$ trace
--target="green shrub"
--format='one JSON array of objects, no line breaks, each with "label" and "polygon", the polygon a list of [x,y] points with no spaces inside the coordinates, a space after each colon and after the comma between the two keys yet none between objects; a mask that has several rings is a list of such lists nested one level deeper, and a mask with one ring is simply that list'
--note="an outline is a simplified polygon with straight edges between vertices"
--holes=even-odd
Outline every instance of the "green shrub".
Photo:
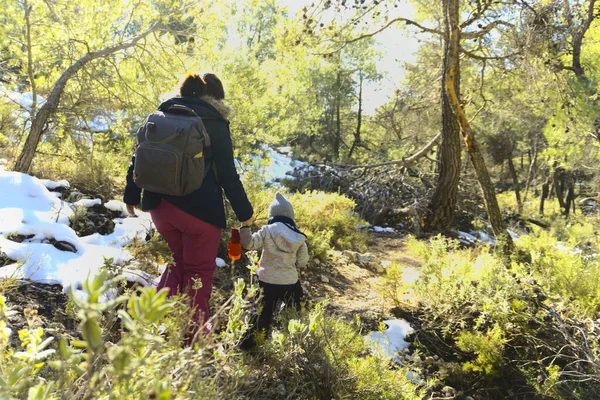
[{"label": "green shrub", "polygon": [[[308,244],[311,255],[324,261],[327,256],[327,251],[333,248],[338,249],[354,249],[360,251],[366,251],[367,235],[357,227],[367,224],[353,211],[356,205],[354,201],[340,194],[314,191],[290,194],[281,189],[265,186],[262,175],[258,172],[250,170],[244,173],[244,186],[249,199],[254,208],[256,220],[255,224],[259,226],[267,224],[269,206],[275,194],[279,190],[292,202],[295,212],[297,226],[308,236]],[[230,211],[228,222],[232,227],[239,224]]]},{"label": "green shrub", "polygon": [[[597,398],[600,393],[600,373],[586,360],[597,359],[600,354],[598,331],[587,322],[598,317],[597,303],[599,286],[595,244],[590,245],[592,249],[575,251],[571,245],[558,242],[546,233],[521,237],[517,242],[521,259],[529,258],[531,262],[515,260],[509,266],[487,247],[459,250],[456,242],[439,237],[426,241],[408,240],[408,250],[423,260],[420,277],[413,283],[402,282],[402,266],[392,265],[382,283],[384,293],[398,305],[405,308],[410,306],[419,317],[420,331],[415,344],[418,351],[454,359],[443,368],[449,373],[442,379],[450,379],[449,385],[473,388],[484,398],[497,396],[492,387],[511,381],[513,395],[564,398]],[[409,304],[404,294],[411,291],[413,301]],[[459,374],[451,365],[460,365],[462,370]]]},{"label": "green shrub", "polygon": [[[597,318],[600,312],[600,257],[595,237],[592,239],[593,243],[581,236],[568,233],[569,229],[565,229],[565,242],[558,241],[551,233],[545,232],[523,237],[518,242],[520,247],[531,255],[531,261],[530,266],[541,285],[548,289],[549,293],[559,296],[556,301],[570,310],[573,316]],[[581,232],[586,232],[586,226],[581,226],[577,229]],[[584,246],[584,242],[589,243],[590,247]]]},{"label": "green shrub", "polygon": [[223,331],[197,337],[193,347],[183,348],[182,344],[188,329],[190,311],[185,299],[166,299],[166,289],[158,292],[153,288],[145,288],[138,292],[107,301],[101,299],[117,282],[105,272],[83,284],[87,300],[70,295],[79,320],[80,339],[74,340],[46,338],[44,330],[33,323],[18,333],[24,350],[17,352],[7,346],[9,333],[6,318],[12,314],[0,296],[0,397],[38,399],[67,398],[113,398],[132,399],[243,398],[262,399],[285,398],[305,399],[324,398],[371,399],[416,399],[418,394],[415,387],[406,379],[407,369],[390,367],[388,359],[370,354],[358,324],[348,324],[339,319],[326,316],[322,305],[292,316],[280,318],[280,324],[274,326],[273,338],[265,341],[255,354],[240,353],[236,347],[248,325],[247,309],[257,294],[255,287],[246,288],[242,279],[236,282],[233,294],[227,303],[213,318],[227,318],[227,324]]},{"label": "green shrub", "polygon": [[341,249],[354,249],[363,252],[366,248],[366,234],[359,230],[358,226],[367,224],[353,211],[356,205],[354,201],[340,194],[315,191],[310,191],[303,193],[295,193],[290,200],[294,205],[298,226],[308,235],[308,243],[314,256],[322,259],[326,258],[326,251],[332,248]]}]

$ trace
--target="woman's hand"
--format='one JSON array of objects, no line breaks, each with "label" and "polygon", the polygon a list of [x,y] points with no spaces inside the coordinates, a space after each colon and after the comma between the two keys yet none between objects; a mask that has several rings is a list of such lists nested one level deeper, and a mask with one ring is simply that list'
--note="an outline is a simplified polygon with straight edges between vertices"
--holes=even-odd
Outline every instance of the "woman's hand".
[{"label": "woman's hand", "polygon": [[244,226],[248,226],[253,225],[251,224],[255,221],[255,217],[253,215],[251,218],[246,221],[241,222],[241,225]]},{"label": "woman's hand", "polygon": [[130,215],[130,216],[134,217],[136,216],[135,209],[139,206],[135,205],[131,205],[127,204],[126,207],[127,211]]}]

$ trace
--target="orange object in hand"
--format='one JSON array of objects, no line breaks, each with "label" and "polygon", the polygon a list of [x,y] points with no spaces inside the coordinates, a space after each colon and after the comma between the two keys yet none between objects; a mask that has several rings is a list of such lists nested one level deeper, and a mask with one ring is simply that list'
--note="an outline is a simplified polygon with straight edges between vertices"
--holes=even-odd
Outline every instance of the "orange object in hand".
[{"label": "orange object in hand", "polygon": [[232,228],[231,233],[231,238],[228,244],[228,256],[231,260],[235,261],[241,259],[241,253],[240,232],[238,228]]}]

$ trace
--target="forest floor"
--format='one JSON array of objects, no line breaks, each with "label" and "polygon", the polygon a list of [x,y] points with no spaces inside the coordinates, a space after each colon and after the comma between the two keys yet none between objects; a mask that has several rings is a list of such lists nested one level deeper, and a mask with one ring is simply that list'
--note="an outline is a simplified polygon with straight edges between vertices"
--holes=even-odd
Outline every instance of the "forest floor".
[{"label": "forest floor", "polygon": [[[328,299],[328,311],[349,320],[359,317],[362,323],[363,329],[367,331],[377,330],[380,323],[389,319],[395,319],[390,312],[394,305],[389,297],[384,295],[382,291],[380,280],[384,273],[382,269],[368,268],[352,259],[351,252],[331,251],[331,264],[324,268],[319,269],[320,276],[311,275],[308,291],[311,299],[317,301]],[[373,265],[379,265],[385,268],[393,263],[403,266],[403,279],[408,283],[418,278],[421,261],[407,254],[406,249],[406,236],[401,234],[383,233],[371,233],[369,235],[369,254],[374,256]],[[410,300],[410,293],[406,292],[407,300]]]}]

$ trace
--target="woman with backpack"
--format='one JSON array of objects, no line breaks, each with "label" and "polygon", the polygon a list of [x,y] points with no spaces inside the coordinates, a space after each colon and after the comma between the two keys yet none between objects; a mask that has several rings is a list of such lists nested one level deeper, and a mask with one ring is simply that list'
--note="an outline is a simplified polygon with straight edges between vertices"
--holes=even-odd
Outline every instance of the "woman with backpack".
[{"label": "woman with backpack", "polygon": [[[182,79],[179,89],[179,95],[163,102],[152,115],[159,115],[154,120],[156,124],[149,123],[150,116],[138,133],[139,144],[137,152],[139,168],[136,168],[136,155],[134,155],[128,170],[124,199],[129,213],[135,216],[135,208],[141,204],[142,210],[149,211],[156,228],[168,244],[173,254],[174,265],[168,265],[162,276],[158,285],[159,290],[165,287],[169,289],[169,295],[185,294],[189,296],[193,311],[193,334],[209,319],[209,302],[216,265],[216,260],[222,229],[227,228],[223,200],[223,191],[227,197],[239,221],[245,226],[254,222],[253,209],[248,199],[235,167],[228,117],[231,110],[223,101],[225,95],[223,85],[215,74],[189,74]],[[198,153],[192,157],[204,161],[201,166],[205,177],[198,180],[198,174],[192,175],[186,179],[202,184],[199,188],[183,195],[163,194],[147,189],[153,185],[142,184],[141,169],[150,170],[146,175],[158,179],[169,168],[159,164],[166,162],[163,153],[168,155],[170,151],[161,151],[160,146],[174,145],[178,134],[191,136],[196,135],[200,141],[205,133],[204,147],[198,147]],[[188,113],[190,122],[200,116],[201,122],[195,122],[197,128],[191,135],[179,127],[174,134],[159,132],[162,121],[171,119],[186,122],[186,117],[176,117],[175,111]],[[146,165],[142,166],[142,143],[146,138],[159,151],[144,153]],[[170,135],[164,139],[151,142],[151,135]],[[143,198],[140,186],[145,187]],[[186,146],[191,139],[185,139]],[[210,326],[203,329],[208,332]],[[175,176],[186,176],[182,173]],[[156,154],[155,161],[152,154]]]}]

